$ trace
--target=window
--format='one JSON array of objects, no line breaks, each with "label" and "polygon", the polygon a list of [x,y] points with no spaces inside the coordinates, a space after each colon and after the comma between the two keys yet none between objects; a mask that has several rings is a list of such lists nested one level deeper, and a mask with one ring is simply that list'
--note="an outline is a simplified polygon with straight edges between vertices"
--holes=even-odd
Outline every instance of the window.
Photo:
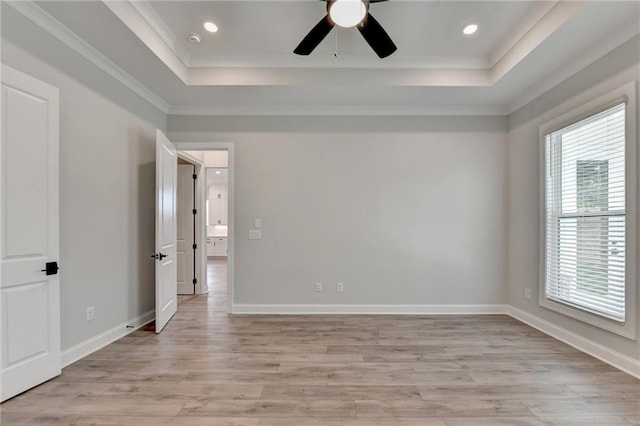
[{"label": "window", "polygon": [[[541,303],[544,306],[617,332],[615,327],[623,329],[628,321],[635,322],[632,311],[635,290],[629,295],[629,282],[635,280],[635,258],[628,255],[634,253],[635,238],[628,232],[630,216],[635,210],[635,195],[628,199],[628,194],[636,191],[634,179],[630,179],[628,160],[634,158],[635,154],[628,152],[634,144],[629,142],[628,115],[629,103],[620,95],[615,102],[611,102],[591,113],[555,126],[550,125],[541,131],[544,148],[543,243],[543,273]],[[630,337],[628,331],[619,333]],[[635,187],[629,192],[628,184]]]}]

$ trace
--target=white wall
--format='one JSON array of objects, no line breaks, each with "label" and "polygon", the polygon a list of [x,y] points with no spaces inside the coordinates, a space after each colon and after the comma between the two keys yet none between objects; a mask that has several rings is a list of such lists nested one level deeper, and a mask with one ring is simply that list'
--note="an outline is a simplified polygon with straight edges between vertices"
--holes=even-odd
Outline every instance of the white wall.
[{"label": "white wall", "polygon": [[[548,310],[538,306],[539,268],[539,126],[557,116],[631,81],[640,79],[640,37],[636,37],[516,112],[509,117],[509,138],[508,159],[509,185],[508,190],[509,210],[508,214],[509,232],[507,280],[509,291],[509,304],[528,313],[557,325],[571,332],[635,359],[640,359],[640,347],[638,342],[621,337]],[[530,300],[524,298],[524,288],[532,289],[532,296]]]},{"label": "white wall", "polygon": [[200,160],[204,163],[206,167],[213,168],[228,168],[228,156],[226,151],[183,151],[186,153]]},{"label": "white wall", "polygon": [[205,167],[214,168],[228,168],[228,156],[227,151],[208,151],[204,152]]},{"label": "white wall", "polygon": [[[503,304],[506,300],[505,274],[506,212],[506,122],[505,118],[437,117],[428,118],[342,117],[293,118],[289,117],[197,117],[169,116],[168,133],[173,141],[235,141],[235,304]],[[262,218],[262,241],[248,241],[248,232],[255,218]],[[321,281],[326,285],[323,294],[314,292],[315,281]],[[336,281],[345,282],[345,291],[342,295],[335,292]]]},{"label": "white wall", "polygon": [[[7,7],[2,7],[2,62],[59,88],[60,92],[60,127],[61,325],[63,351],[154,309],[154,265],[149,256],[154,250],[155,128],[165,128],[166,116],[105,74]],[[85,307],[95,305],[95,321],[85,321]]]}]

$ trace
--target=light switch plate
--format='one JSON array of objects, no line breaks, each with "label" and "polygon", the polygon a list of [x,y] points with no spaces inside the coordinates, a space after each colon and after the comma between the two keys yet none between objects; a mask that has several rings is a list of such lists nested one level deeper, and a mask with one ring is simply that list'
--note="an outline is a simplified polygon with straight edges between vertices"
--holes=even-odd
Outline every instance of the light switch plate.
[{"label": "light switch plate", "polygon": [[261,220],[260,218],[256,218],[254,221],[254,227],[257,228],[261,228]]},{"label": "light switch plate", "polygon": [[253,230],[249,230],[249,240],[260,240],[261,238],[261,230],[257,229],[251,229]]}]

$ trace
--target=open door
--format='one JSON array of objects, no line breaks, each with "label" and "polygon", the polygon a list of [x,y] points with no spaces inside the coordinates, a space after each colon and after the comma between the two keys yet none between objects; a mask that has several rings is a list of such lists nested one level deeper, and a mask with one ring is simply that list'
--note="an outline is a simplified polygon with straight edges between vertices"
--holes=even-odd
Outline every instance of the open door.
[{"label": "open door", "polygon": [[59,135],[59,96],[58,89],[11,68],[2,66],[0,172],[0,233],[2,241],[0,247],[0,401],[4,401],[60,374],[60,285],[58,272],[59,240],[59,193],[58,182],[59,170],[58,157]]},{"label": "open door", "polygon": [[195,175],[195,165],[186,163],[183,159],[179,159],[178,171],[177,206],[177,288],[178,294],[184,295],[191,294],[195,294],[195,265],[196,261],[195,254],[197,244],[194,249],[196,237],[196,209],[194,201],[196,180],[192,177]]},{"label": "open door", "polygon": [[155,276],[156,299],[155,308],[155,330],[158,334],[165,326],[176,312],[177,308],[177,218],[176,214],[177,194],[177,155],[176,148],[161,131],[157,129],[156,140],[156,249],[154,256],[156,261]]}]

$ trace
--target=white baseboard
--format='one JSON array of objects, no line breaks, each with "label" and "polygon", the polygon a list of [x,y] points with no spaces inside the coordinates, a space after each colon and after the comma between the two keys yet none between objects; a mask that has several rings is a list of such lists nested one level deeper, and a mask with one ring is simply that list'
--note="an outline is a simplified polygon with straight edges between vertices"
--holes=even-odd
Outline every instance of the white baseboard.
[{"label": "white baseboard", "polygon": [[385,305],[346,304],[232,304],[232,314],[373,314],[382,315],[386,314],[409,315],[462,315],[485,314],[507,314],[507,306],[499,304],[475,305]]},{"label": "white baseboard", "polygon": [[631,375],[640,379],[640,361],[634,359],[618,352],[610,349],[600,344],[556,325],[512,306],[508,306],[507,311],[510,316],[546,334],[571,346],[604,362]]},{"label": "white baseboard", "polygon": [[[114,327],[113,328],[62,351],[61,356],[61,369],[83,358],[88,355],[121,338],[149,323],[155,319],[155,310],[151,310],[141,315]],[[127,328],[127,326],[133,326],[133,328]]]}]

